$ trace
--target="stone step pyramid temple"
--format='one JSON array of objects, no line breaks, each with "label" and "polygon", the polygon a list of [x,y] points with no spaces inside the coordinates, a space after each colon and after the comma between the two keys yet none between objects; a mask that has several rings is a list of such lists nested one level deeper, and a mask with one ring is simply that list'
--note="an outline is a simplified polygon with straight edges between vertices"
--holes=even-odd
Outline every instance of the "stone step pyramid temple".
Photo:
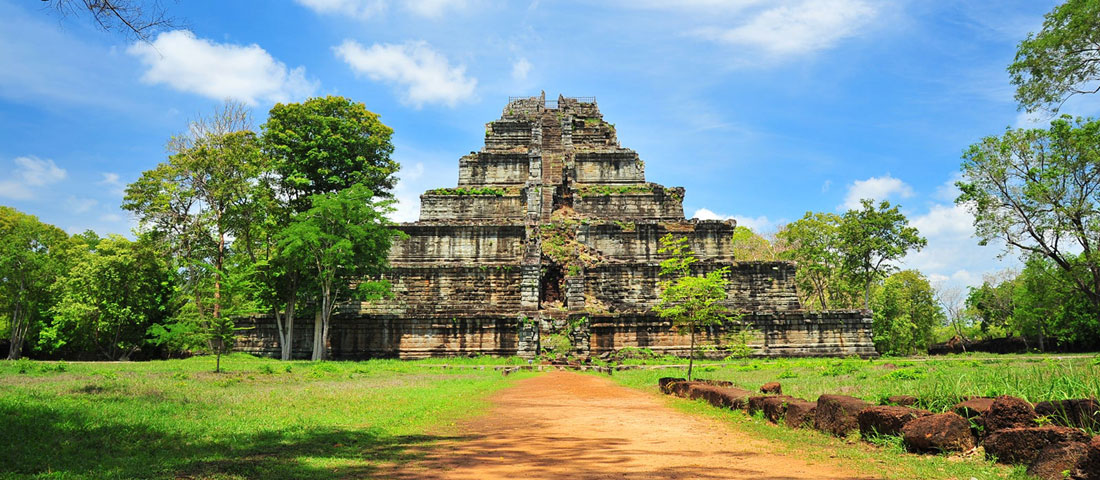
[{"label": "stone step pyramid temple", "polygon": [[[577,355],[596,355],[626,347],[648,348],[659,353],[688,354],[688,338],[650,310],[658,300],[659,239],[667,233],[687,237],[698,259],[696,272],[731,266],[728,304],[751,328],[754,353],[761,356],[874,356],[869,311],[802,311],[794,283],[795,265],[787,262],[737,262],[731,245],[735,221],[684,219],[682,203],[686,190],[645,181],[644,163],[635,151],[619,146],[614,125],[604,121],[594,98],[561,97],[549,102],[543,97],[511,98],[500,119],[487,123],[484,147],[459,159],[458,188],[440,188],[421,195],[420,221],[400,225],[409,238],[394,244],[390,257],[394,298],[382,302],[347,305],[334,317],[328,340],[332,358],[420,357],[477,354],[535,356],[546,341],[568,338]],[[277,332],[270,320],[254,319],[239,349],[257,354],[278,355]],[[308,356],[313,336],[312,321],[298,321],[294,356]],[[703,341],[719,343],[728,336],[725,326],[708,330]]]}]

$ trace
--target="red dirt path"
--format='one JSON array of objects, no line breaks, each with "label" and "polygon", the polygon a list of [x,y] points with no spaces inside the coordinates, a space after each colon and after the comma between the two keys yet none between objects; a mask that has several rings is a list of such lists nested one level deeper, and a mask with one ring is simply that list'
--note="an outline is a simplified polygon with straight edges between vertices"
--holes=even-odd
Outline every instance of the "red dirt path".
[{"label": "red dirt path", "polygon": [[832,465],[817,464],[801,458],[775,453],[772,445],[715,420],[689,415],[670,408],[656,395],[628,389],[603,378],[568,372],[554,372],[523,380],[491,397],[494,405],[489,413],[460,425],[461,440],[449,441],[429,450],[425,458],[386,473],[397,478],[457,479],[841,479],[868,478]]}]

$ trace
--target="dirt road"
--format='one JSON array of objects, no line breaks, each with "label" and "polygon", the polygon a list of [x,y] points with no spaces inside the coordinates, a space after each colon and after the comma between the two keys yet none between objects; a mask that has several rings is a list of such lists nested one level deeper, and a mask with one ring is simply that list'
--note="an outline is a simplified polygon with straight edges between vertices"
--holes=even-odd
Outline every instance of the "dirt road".
[{"label": "dirt road", "polygon": [[466,479],[838,479],[865,478],[832,465],[814,464],[800,458],[772,453],[772,446],[715,420],[692,416],[667,407],[658,396],[622,387],[605,378],[569,372],[554,372],[523,380],[493,396],[494,408],[486,415],[462,424],[462,440],[450,441],[428,451],[426,458],[385,475],[399,478]]}]

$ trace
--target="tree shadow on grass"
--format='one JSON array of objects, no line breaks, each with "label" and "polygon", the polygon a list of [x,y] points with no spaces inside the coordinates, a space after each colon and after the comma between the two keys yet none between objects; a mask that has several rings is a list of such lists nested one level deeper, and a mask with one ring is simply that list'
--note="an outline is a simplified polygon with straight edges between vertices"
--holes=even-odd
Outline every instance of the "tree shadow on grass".
[{"label": "tree shadow on grass", "polygon": [[472,437],[425,435],[392,436],[371,430],[336,429],[327,427],[286,430],[274,430],[230,436],[204,437],[162,431],[140,424],[103,421],[72,411],[53,408],[45,405],[0,403],[0,477],[5,478],[231,478],[293,479],[302,478],[353,478],[370,477],[382,467],[419,458],[443,440],[466,440]]}]

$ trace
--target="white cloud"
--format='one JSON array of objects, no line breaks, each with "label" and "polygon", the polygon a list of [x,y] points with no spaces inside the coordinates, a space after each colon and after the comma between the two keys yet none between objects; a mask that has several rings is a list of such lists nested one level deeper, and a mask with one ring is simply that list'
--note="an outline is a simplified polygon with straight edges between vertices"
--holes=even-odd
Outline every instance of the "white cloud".
[{"label": "white cloud", "polygon": [[119,174],[110,172],[102,172],[102,179],[96,184],[108,187],[109,192],[114,195],[120,196],[124,195],[126,185],[122,182]]},{"label": "white cloud", "polygon": [[512,71],[511,75],[514,80],[521,81],[526,80],[527,77],[532,67],[531,63],[525,58],[520,58],[513,63]]},{"label": "white cloud", "polygon": [[692,213],[692,218],[703,220],[727,220],[732,219],[736,220],[737,226],[743,226],[757,233],[765,233],[774,231],[778,225],[778,222],[772,220],[765,216],[752,217],[740,215],[729,215],[717,213],[705,208],[701,208]]},{"label": "white cloud", "polygon": [[[697,33],[704,38],[730,45],[755,49],[773,57],[793,57],[831,48],[841,40],[856,35],[876,17],[879,9],[869,0],[788,0],[769,3],[767,8],[755,11],[749,15],[747,21],[732,27],[709,27],[700,29]],[[732,2],[742,6],[746,2]]]},{"label": "white cloud", "polygon": [[912,217],[910,222],[928,241],[927,246],[919,252],[912,252],[901,261],[901,268],[916,269],[928,275],[930,280],[961,286],[972,286],[981,284],[982,275],[1014,266],[1018,263],[1014,258],[997,259],[1003,251],[1003,244],[993,243],[987,246],[980,246],[974,236],[973,217],[963,205],[933,204],[926,213]]},{"label": "white cloud", "polygon": [[451,66],[447,59],[425,42],[411,42],[399,45],[387,44],[375,44],[367,48],[352,40],[347,40],[342,44],[334,48],[336,55],[347,63],[356,73],[363,74],[375,81],[381,81],[404,88],[403,101],[418,108],[427,103],[435,103],[453,106],[460,102],[472,98],[478,81],[466,76],[464,65]]},{"label": "white cloud", "polygon": [[384,11],[388,3],[384,0],[294,0],[299,4],[308,8],[319,14],[334,14],[345,15],[360,19],[367,19],[375,16]]},{"label": "white cloud", "polygon": [[148,68],[140,80],[149,84],[165,84],[177,90],[192,93],[219,100],[230,98],[254,105],[260,102],[282,102],[309,96],[317,89],[317,83],[306,79],[304,66],[290,69],[258,45],[219,44],[209,40],[196,38],[192,32],[182,30],[161,33],[153,43],[137,42],[128,48],[127,53],[137,57]]},{"label": "white cloud", "polygon": [[882,177],[872,177],[865,180],[857,180],[850,185],[843,204],[837,209],[860,209],[862,199],[871,199],[877,201],[886,200],[896,197],[907,198],[913,195],[912,188],[904,182],[887,174]]},{"label": "white cloud", "polygon": [[67,174],[66,170],[57,166],[53,160],[47,159],[43,160],[33,156],[15,157],[16,167],[8,179],[0,180],[0,197],[22,200],[28,200],[34,197],[36,187],[41,187],[56,183],[66,178]]},{"label": "white cloud", "polygon": [[74,213],[84,213],[89,211],[93,208],[98,205],[98,200],[87,198],[80,198],[73,196],[69,196],[67,203],[69,209]]},{"label": "white cloud", "polygon": [[405,0],[404,5],[406,9],[415,14],[423,17],[434,18],[439,18],[449,10],[461,10],[468,6],[467,0]]},{"label": "white cloud", "polygon": [[[308,8],[319,14],[330,14],[343,15],[362,20],[375,18],[389,8],[389,2],[385,0],[294,0],[299,4]],[[467,0],[404,0],[400,4],[409,12],[415,15],[428,18],[439,18],[450,11],[462,10],[468,7],[471,2]]]}]

